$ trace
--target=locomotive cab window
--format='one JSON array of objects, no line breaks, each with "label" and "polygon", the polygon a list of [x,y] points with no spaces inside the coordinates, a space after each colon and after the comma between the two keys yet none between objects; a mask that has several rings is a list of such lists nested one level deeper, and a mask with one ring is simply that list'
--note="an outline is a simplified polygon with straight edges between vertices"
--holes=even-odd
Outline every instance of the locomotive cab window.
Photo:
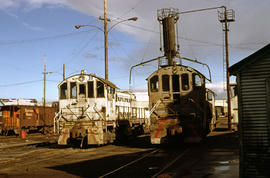
[{"label": "locomotive cab window", "polygon": [[158,76],[156,75],[154,76],[150,79],[150,88],[151,92],[157,92],[158,90],[159,83],[158,85],[159,81],[158,80]]},{"label": "locomotive cab window", "polygon": [[84,97],[86,96],[86,89],[85,84],[80,84],[79,87],[79,96]]},{"label": "locomotive cab window", "polygon": [[89,81],[88,84],[88,98],[93,98],[94,96],[94,82],[93,81]]},{"label": "locomotive cab window", "polygon": [[105,96],[104,93],[104,84],[102,82],[98,81],[97,82],[97,97],[104,97]]},{"label": "locomotive cab window", "polygon": [[67,91],[68,93],[67,88],[67,83],[63,83],[60,87],[60,99],[67,99]]},{"label": "locomotive cab window", "polygon": [[202,80],[200,76],[196,74],[193,76],[193,82],[195,87],[199,87],[202,86]]},{"label": "locomotive cab window", "polygon": [[180,85],[179,80],[179,75],[172,75],[173,90],[173,92],[179,92],[180,90],[179,83]]},{"label": "locomotive cab window", "polygon": [[70,96],[72,99],[76,99],[77,97],[77,91],[76,82],[70,82]]},{"label": "locomotive cab window", "polygon": [[162,90],[165,91],[169,91],[170,89],[170,85],[168,84],[170,84],[169,80],[170,82],[169,77],[169,75],[162,75]]},{"label": "locomotive cab window", "polygon": [[108,86],[109,94],[115,94],[115,88]]},{"label": "locomotive cab window", "polygon": [[113,88],[110,86],[108,86],[108,99],[111,100],[114,98],[114,94],[115,92],[114,88]]},{"label": "locomotive cab window", "polygon": [[213,100],[213,96],[211,92],[208,92],[207,95],[207,99],[208,101],[212,101]]},{"label": "locomotive cab window", "polygon": [[188,74],[182,74],[181,76],[182,90],[185,91],[189,90],[189,78]]}]

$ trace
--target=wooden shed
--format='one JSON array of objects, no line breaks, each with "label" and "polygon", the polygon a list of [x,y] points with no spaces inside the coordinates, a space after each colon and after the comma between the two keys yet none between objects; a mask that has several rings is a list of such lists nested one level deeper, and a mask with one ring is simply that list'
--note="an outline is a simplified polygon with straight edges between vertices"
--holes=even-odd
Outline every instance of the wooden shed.
[{"label": "wooden shed", "polygon": [[230,74],[236,76],[237,83],[238,103],[239,124],[240,140],[240,177],[245,178],[253,178],[257,177],[259,178],[270,177],[270,171],[269,167],[270,163],[270,43],[256,52],[230,67],[229,70]]}]

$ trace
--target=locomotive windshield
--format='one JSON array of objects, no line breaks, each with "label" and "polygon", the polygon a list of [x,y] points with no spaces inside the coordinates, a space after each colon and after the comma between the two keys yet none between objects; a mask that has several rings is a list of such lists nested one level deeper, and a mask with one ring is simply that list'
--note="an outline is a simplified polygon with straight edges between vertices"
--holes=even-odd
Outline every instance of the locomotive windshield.
[{"label": "locomotive windshield", "polygon": [[103,97],[104,97],[104,84],[102,82],[98,81],[97,82],[97,97],[100,97],[98,98]]},{"label": "locomotive windshield", "polygon": [[154,93],[159,92],[159,88],[161,92],[170,92],[170,91],[174,93],[185,92],[189,92],[194,88],[200,87],[204,86],[204,79],[200,74],[191,72],[184,71],[183,73],[169,74],[165,73],[161,74],[156,74],[152,76],[149,80],[149,88],[151,93]]},{"label": "locomotive windshield", "polygon": [[79,87],[79,96],[85,97],[86,95],[86,88],[85,84],[80,84]]},{"label": "locomotive windshield", "polygon": [[189,90],[189,75],[187,74],[182,74],[181,76],[182,90],[184,91]]},{"label": "locomotive windshield", "polygon": [[180,91],[179,84],[180,84],[179,81],[179,75],[172,75],[173,90],[173,92],[179,92]]},{"label": "locomotive windshield", "polygon": [[76,99],[77,97],[77,89],[76,82],[70,82],[70,96],[72,99]]},{"label": "locomotive windshield", "polygon": [[168,75],[162,75],[162,90],[165,91],[170,91],[170,76]]},{"label": "locomotive windshield", "polygon": [[150,86],[151,92],[158,92],[158,76],[157,75],[153,76],[150,80]]},{"label": "locomotive windshield", "polygon": [[66,82],[62,84],[60,88],[60,99],[67,99],[68,92],[67,87],[67,83]]},{"label": "locomotive windshield", "polygon": [[94,98],[94,82],[92,81],[88,81],[88,98]]}]

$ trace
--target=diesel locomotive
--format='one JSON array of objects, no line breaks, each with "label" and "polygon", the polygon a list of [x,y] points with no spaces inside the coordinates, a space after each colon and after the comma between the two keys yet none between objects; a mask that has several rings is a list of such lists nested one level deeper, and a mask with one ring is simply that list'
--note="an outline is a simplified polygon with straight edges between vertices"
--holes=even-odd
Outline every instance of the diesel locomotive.
[{"label": "diesel locomotive", "polygon": [[[207,135],[210,131],[214,129],[216,120],[215,116],[214,99],[215,95],[214,92],[206,88],[206,81],[211,82],[211,74],[208,65],[196,60],[191,59],[180,56],[179,47],[175,39],[175,25],[179,18],[179,14],[178,9],[169,8],[171,9],[162,9],[158,10],[158,20],[160,23],[163,34],[163,48],[160,49],[164,52],[164,55],[141,63],[133,66],[130,71],[135,67],[142,65],[146,63],[158,60],[158,69],[149,76],[147,77],[149,102],[151,144],[160,144],[168,141],[170,138],[178,136],[185,141],[192,142],[198,142]],[[183,65],[183,60],[187,60],[207,67],[209,72],[209,77],[207,77],[195,69],[189,66]]]},{"label": "diesel locomotive", "polygon": [[54,131],[60,134],[58,141],[58,144],[63,145],[67,145],[75,143],[79,143],[81,147],[89,145],[102,145],[116,141],[122,141],[131,136],[135,136],[144,132],[145,125],[147,124],[146,116],[147,108],[137,106],[136,101],[136,97],[133,93],[126,91],[119,91],[116,85],[109,81],[97,76],[94,74],[86,74],[84,70],[80,73],[64,79],[58,86],[59,92],[59,111],[54,120]]}]

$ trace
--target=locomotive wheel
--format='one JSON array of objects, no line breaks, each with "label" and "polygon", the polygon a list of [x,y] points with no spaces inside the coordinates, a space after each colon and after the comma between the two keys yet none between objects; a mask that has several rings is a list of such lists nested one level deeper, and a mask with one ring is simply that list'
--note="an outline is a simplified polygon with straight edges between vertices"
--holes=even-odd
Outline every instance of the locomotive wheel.
[{"label": "locomotive wheel", "polygon": [[116,138],[115,142],[118,143],[126,143],[128,141],[128,137],[125,133],[127,132],[127,126],[123,125],[122,125],[116,128]]},{"label": "locomotive wheel", "polygon": [[87,148],[88,146],[88,139],[86,135],[84,138],[83,136],[83,139],[81,141],[80,148]]}]

